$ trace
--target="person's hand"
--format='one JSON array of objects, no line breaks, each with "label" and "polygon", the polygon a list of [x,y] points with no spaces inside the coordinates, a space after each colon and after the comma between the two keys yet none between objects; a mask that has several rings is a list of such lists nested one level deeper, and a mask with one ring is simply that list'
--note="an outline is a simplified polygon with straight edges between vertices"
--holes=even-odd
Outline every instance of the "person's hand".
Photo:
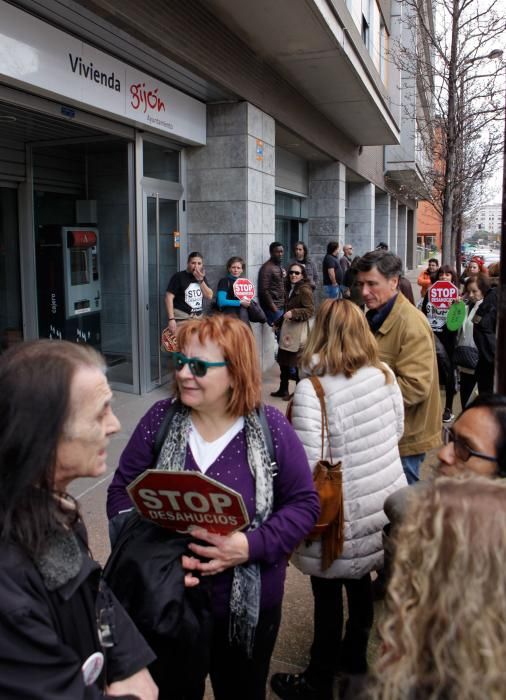
[{"label": "person's hand", "polygon": [[[225,536],[207,532],[204,528],[191,528],[191,534],[193,538],[204,541],[208,545],[203,545],[191,542],[188,548],[197,555],[210,560],[205,562],[190,556],[183,556],[182,564],[184,569],[190,572],[195,571],[201,572],[203,576],[217,574],[247,561],[249,557],[249,544],[245,535],[240,532]],[[190,585],[197,585],[188,578]]]},{"label": "person's hand", "polygon": [[293,319],[292,318],[292,311],[288,311],[284,314],[283,318],[289,320]]},{"label": "person's hand", "polygon": [[177,328],[177,324],[174,318],[168,322],[168,327],[170,331],[174,334],[176,333]]},{"label": "person's hand", "polygon": [[141,700],[158,700],[158,689],[146,667],[139,671],[131,676],[123,680],[114,682],[107,686],[107,695],[112,696],[132,695],[137,697]]},{"label": "person's hand", "polygon": [[247,299],[241,299],[240,302],[241,306],[246,307],[244,308],[249,308],[251,301]]},{"label": "person's hand", "polygon": [[195,278],[199,283],[203,281],[205,276],[205,272],[204,268],[200,268],[202,269],[196,269],[192,272]]}]

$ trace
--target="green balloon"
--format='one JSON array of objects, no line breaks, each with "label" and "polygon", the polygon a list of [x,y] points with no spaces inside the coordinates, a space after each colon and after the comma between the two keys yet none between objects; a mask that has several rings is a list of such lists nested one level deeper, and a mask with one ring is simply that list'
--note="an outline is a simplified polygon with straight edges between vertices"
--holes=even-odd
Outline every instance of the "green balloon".
[{"label": "green balloon", "polygon": [[447,328],[452,331],[460,329],[463,324],[466,317],[466,304],[462,301],[458,301],[452,305],[448,311],[446,322]]}]

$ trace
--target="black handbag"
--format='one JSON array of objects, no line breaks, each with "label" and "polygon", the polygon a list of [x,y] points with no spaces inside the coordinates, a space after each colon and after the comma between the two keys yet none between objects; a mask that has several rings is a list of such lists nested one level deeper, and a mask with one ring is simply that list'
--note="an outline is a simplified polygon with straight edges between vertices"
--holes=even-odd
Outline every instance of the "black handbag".
[{"label": "black handbag", "polygon": [[478,351],[475,347],[464,345],[458,345],[455,349],[453,357],[453,361],[455,365],[468,369],[475,369],[478,363],[479,355]]},{"label": "black handbag", "polygon": [[253,323],[266,323],[267,321],[266,317],[264,312],[256,300],[251,300],[249,307],[247,307],[248,317],[249,321]]}]

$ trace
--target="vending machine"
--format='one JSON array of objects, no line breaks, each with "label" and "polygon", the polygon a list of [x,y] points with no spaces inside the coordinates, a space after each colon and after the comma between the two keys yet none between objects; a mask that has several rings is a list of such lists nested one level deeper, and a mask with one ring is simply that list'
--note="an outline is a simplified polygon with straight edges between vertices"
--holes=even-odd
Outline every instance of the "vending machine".
[{"label": "vending machine", "polygon": [[37,282],[39,333],[40,337],[65,339],[74,342],[86,342],[100,350],[101,344],[100,319],[101,305],[101,284],[99,266],[99,233],[97,228],[86,226],[72,226],[47,225],[39,227],[37,247]]}]

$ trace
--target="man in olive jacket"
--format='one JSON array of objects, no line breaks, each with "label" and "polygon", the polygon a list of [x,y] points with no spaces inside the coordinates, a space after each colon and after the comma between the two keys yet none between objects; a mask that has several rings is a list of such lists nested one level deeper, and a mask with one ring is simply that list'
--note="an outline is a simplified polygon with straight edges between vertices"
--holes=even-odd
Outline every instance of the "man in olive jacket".
[{"label": "man in olive jacket", "polygon": [[398,286],[402,268],[401,259],[389,251],[377,250],[365,254],[357,263],[357,280],[365,303],[368,308],[367,317],[370,327],[378,342],[381,359],[390,366],[395,374],[403,396],[405,412],[405,424],[404,433],[399,443],[401,459],[408,483],[412,484],[419,480],[419,469],[427,450],[438,446],[441,441],[441,409],[437,365],[433,334],[423,314],[410,303],[399,290]]}]

